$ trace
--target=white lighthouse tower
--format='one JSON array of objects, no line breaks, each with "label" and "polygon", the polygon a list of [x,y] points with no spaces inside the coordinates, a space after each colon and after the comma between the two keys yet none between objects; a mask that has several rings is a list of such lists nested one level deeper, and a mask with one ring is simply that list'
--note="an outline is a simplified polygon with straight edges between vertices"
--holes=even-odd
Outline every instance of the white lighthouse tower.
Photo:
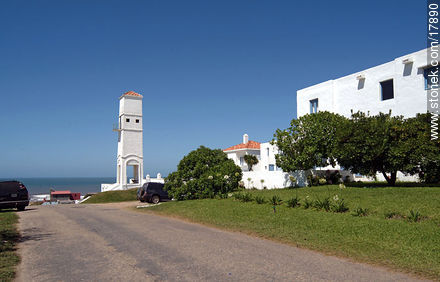
[{"label": "white lighthouse tower", "polygon": [[[113,184],[101,184],[101,191],[124,190],[138,187],[143,184],[143,143],[142,110],[142,100],[143,96],[133,91],[125,92],[120,98],[119,111],[119,121],[118,126],[113,129],[118,132],[117,170],[117,181]],[[133,170],[133,178],[128,179],[128,172],[129,168]]]}]

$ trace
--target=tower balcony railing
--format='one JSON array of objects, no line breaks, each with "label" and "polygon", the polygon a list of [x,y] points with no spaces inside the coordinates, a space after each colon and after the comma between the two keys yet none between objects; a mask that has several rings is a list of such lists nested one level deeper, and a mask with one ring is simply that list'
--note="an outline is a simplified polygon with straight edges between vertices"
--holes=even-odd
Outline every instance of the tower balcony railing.
[{"label": "tower balcony railing", "polygon": [[121,129],[119,125],[120,124],[113,124],[113,131],[119,131],[117,132],[121,131]]}]

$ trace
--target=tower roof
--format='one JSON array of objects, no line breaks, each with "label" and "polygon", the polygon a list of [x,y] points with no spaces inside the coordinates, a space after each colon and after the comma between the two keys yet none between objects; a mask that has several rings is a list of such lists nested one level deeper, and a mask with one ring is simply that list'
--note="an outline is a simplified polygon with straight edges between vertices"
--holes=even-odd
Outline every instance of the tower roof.
[{"label": "tower roof", "polygon": [[125,93],[119,98],[121,98],[125,96],[132,96],[136,97],[143,98],[143,96],[133,91],[129,91]]}]

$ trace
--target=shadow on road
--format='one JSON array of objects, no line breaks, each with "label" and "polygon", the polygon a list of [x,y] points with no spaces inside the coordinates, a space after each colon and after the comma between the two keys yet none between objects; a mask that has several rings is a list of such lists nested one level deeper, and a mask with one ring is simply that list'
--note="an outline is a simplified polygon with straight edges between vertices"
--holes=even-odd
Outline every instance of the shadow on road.
[{"label": "shadow on road", "polygon": [[20,237],[18,241],[20,242],[31,241],[39,241],[50,237],[54,234],[51,233],[43,232],[43,230],[39,228],[34,227],[32,228],[25,229],[21,231],[22,236]]}]

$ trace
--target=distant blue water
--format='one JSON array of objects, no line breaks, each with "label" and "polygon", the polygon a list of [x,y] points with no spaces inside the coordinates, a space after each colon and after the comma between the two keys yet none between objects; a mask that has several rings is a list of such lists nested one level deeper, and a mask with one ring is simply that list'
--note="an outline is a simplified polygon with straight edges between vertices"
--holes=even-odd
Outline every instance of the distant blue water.
[{"label": "distant blue water", "polygon": [[9,178],[8,179],[0,178],[0,181],[9,180],[17,180],[23,183],[27,188],[30,194],[49,194],[50,188],[57,190],[69,190],[72,192],[80,192],[82,196],[87,193],[96,192],[100,192],[100,188],[102,183],[116,183],[116,177],[98,177],[94,178],[90,177],[67,178],[63,178]]}]

